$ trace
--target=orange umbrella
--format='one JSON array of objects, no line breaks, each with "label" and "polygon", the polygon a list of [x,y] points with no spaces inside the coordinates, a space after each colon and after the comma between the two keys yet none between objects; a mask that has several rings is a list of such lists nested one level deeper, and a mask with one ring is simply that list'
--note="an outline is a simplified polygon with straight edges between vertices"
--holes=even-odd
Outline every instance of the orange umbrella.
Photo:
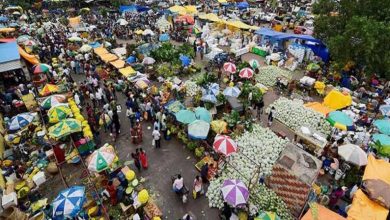
[{"label": "orange umbrella", "polygon": [[59,91],[59,87],[57,85],[51,84],[46,84],[39,93],[40,93],[41,96],[46,96]]}]

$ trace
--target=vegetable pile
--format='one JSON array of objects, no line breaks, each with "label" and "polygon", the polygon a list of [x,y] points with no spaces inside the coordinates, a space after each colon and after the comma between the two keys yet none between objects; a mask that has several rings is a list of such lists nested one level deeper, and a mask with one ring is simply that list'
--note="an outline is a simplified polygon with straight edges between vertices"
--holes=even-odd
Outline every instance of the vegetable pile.
[{"label": "vegetable pile", "polygon": [[262,175],[269,175],[274,164],[287,143],[287,141],[280,138],[269,129],[261,127],[260,125],[253,125],[253,131],[247,131],[236,140],[239,147],[239,151],[228,158],[228,163],[225,167],[220,177],[212,180],[206,194],[209,199],[209,206],[212,207],[223,208],[223,198],[221,192],[221,188],[224,180],[229,179],[241,179],[248,187],[250,182],[252,182],[250,192],[251,190],[251,195],[249,199],[249,203],[257,208],[257,209],[265,211],[274,211],[283,219],[292,219],[288,211],[284,202],[271,190],[264,187],[257,183],[258,178]]},{"label": "vegetable pile", "polygon": [[184,85],[186,90],[186,96],[191,97],[196,95],[201,91],[201,87],[197,85],[197,83],[193,81],[189,80],[187,80]]},{"label": "vegetable pile", "polygon": [[273,86],[276,84],[278,76],[279,77],[284,77],[290,79],[291,79],[292,75],[291,72],[282,69],[278,67],[274,66],[270,65],[272,66],[268,66],[260,67],[259,70],[259,74],[256,74],[255,77],[256,81],[266,86]]},{"label": "vegetable pile", "polygon": [[276,109],[276,113],[274,117],[290,128],[296,131],[303,126],[307,126],[312,128],[326,135],[331,134],[331,127],[329,123],[327,123],[325,118],[322,114],[304,106],[302,100],[297,99],[291,100],[284,97],[281,97],[269,106],[267,113],[273,105]]}]

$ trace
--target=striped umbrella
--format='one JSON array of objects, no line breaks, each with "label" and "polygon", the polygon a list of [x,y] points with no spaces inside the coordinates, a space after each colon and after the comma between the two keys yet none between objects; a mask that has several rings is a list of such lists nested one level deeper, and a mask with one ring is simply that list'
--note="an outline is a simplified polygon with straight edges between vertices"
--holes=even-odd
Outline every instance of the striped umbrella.
[{"label": "striped umbrella", "polygon": [[33,67],[33,72],[34,74],[38,74],[48,72],[51,68],[52,67],[46,64],[41,64],[43,63],[39,64],[38,64]]},{"label": "striped umbrella", "polygon": [[72,112],[70,108],[66,106],[55,106],[49,109],[51,110],[48,111],[49,121],[51,123],[56,123],[60,121],[61,120],[65,119],[72,114]]},{"label": "striped umbrella", "polygon": [[76,132],[80,132],[82,129],[81,124],[78,120],[74,119],[65,119],[50,127],[49,128],[49,136],[51,136],[53,138],[60,138],[71,134]]},{"label": "striped umbrella", "polygon": [[57,85],[51,84],[46,84],[41,90],[40,92],[39,92],[41,96],[46,96],[59,91],[59,87]]},{"label": "striped umbrella", "polygon": [[221,189],[223,196],[223,197],[226,202],[234,207],[238,207],[237,206],[246,204],[249,198],[249,191],[248,189],[242,181],[236,179],[232,179],[230,180],[225,180]]},{"label": "striped umbrella", "polygon": [[355,128],[353,124],[353,120],[345,113],[340,111],[333,111],[328,114],[326,119],[332,126],[342,130],[346,130],[351,131],[355,130]]},{"label": "striped umbrella", "polygon": [[237,69],[236,70],[236,65],[230,62],[228,62],[224,64],[223,67],[225,71],[231,73],[235,73]]},{"label": "striped umbrella", "polygon": [[235,97],[237,98],[240,94],[241,93],[240,89],[234,86],[230,86],[226,88],[223,92],[224,95],[230,97]]},{"label": "striped umbrella", "polygon": [[252,69],[248,68],[244,68],[240,71],[239,75],[241,78],[245,78],[247,79],[252,78],[254,73]]},{"label": "striped umbrella", "polygon": [[19,114],[11,118],[10,122],[9,120],[8,128],[9,130],[14,131],[21,129],[27,126],[33,121],[34,117],[31,113],[21,113],[23,114]]},{"label": "striped umbrella", "polygon": [[53,95],[48,97],[41,103],[41,107],[45,109],[49,109],[54,106],[58,105],[58,104],[66,102],[66,97],[63,95]]},{"label": "striped umbrella", "polygon": [[233,153],[237,151],[237,145],[229,136],[225,135],[217,135],[215,138],[213,145],[214,149],[218,152],[223,154],[226,156],[228,156]]},{"label": "striped umbrella", "polygon": [[87,157],[86,161],[88,168],[88,170],[95,172],[100,172],[105,170],[109,168],[114,163],[116,156],[115,151],[113,147],[109,145],[101,147],[97,150],[94,151],[91,155]]},{"label": "striped umbrella", "polygon": [[53,215],[54,219],[63,219],[72,218],[76,216],[81,210],[84,202],[86,198],[85,195],[85,187],[83,186],[73,186],[69,188],[60,192],[58,196],[54,199],[52,204],[53,210]]}]

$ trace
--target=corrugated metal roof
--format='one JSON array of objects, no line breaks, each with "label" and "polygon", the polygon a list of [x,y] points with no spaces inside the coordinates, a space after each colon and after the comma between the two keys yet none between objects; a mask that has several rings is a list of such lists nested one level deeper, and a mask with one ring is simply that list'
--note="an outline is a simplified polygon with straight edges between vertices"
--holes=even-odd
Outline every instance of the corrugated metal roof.
[{"label": "corrugated metal roof", "polygon": [[15,42],[10,42],[8,43],[0,43],[0,63],[1,63],[18,60],[19,62],[20,58],[20,55],[18,49],[17,43]]},{"label": "corrugated metal roof", "polygon": [[19,59],[17,60],[6,62],[0,63],[0,73],[3,72],[9,71],[22,68],[22,65]]}]

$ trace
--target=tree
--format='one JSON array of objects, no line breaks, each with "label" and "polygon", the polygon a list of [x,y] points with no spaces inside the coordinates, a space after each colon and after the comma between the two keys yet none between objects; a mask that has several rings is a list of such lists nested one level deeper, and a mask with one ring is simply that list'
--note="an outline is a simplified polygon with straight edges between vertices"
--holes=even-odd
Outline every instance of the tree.
[{"label": "tree", "polygon": [[353,0],[342,0],[338,1],[330,0],[319,0],[313,7],[313,13],[318,15],[315,19],[315,36],[325,42],[330,51],[332,59],[340,68],[350,61],[355,62],[360,69],[365,69],[367,73],[376,73],[390,79],[390,46],[388,38],[390,35],[390,5],[388,0],[363,0],[359,1]]}]

